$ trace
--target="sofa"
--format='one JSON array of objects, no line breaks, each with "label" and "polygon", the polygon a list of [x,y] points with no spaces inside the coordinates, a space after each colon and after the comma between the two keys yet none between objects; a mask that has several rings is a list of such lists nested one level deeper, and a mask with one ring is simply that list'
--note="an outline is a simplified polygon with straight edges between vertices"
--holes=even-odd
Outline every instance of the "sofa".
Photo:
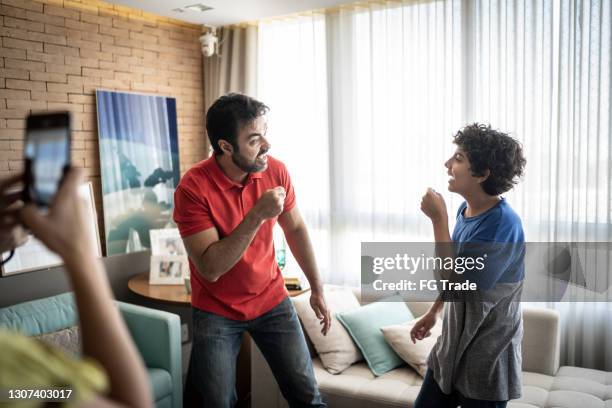
[{"label": "sofa", "polygon": [[[522,397],[509,403],[508,408],[612,408],[612,372],[573,367],[559,367],[560,353],[560,323],[558,313],[552,310],[523,307],[524,334],[522,345],[523,367],[523,388]],[[326,371],[309,343],[316,378],[325,401],[330,408],[371,408],[412,407],[420,389],[422,379],[417,372],[407,365],[395,369],[379,377],[374,377],[364,360],[354,364],[340,374],[333,375]],[[283,408],[287,405],[265,360],[253,343],[251,356],[252,408]],[[406,302],[414,316],[420,316],[429,308],[430,303]]]},{"label": "sofa", "polygon": [[[174,314],[122,302],[115,302],[143,359],[146,366],[156,407],[161,408],[182,408],[182,375],[180,317]],[[51,297],[27,302],[0,309],[0,326],[13,330],[19,331],[28,336],[39,336],[52,333],[58,333],[65,329],[71,330],[77,323],[78,319],[73,294],[67,293]]]}]

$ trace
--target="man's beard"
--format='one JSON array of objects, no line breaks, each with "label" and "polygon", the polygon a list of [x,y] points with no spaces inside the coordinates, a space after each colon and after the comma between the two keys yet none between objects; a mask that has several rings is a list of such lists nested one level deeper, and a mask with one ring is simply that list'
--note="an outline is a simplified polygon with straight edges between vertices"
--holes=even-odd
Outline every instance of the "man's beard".
[{"label": "man's beard", "polygon": [[262,150],[258,155],[253,161],[250,161],[239,153],[239,151],[234,152],[231,157],[234,164],[243,171],[247,173],[251,173],[263,171],[266,167],[268,163],[258,163],[257,160],[263,154],[267,153],[267,150]]}]

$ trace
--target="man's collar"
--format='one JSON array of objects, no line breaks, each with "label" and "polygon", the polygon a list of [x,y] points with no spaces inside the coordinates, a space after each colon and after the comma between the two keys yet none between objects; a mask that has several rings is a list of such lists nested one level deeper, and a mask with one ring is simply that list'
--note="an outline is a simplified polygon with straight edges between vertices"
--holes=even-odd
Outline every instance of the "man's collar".
[{"label": "man's collar", "polygon": [[[220,190],[224,191],[228,190],[233,187],[243,187],[243,185],[231,179],[224,173],[217,160],[214,154],[209,158],[209,165],[207,166],[212,179]],[[247,177],[247,184],[254,179],[258,179],[262,178],[263,172],[258,172],[254,173],[249,173]]]}]

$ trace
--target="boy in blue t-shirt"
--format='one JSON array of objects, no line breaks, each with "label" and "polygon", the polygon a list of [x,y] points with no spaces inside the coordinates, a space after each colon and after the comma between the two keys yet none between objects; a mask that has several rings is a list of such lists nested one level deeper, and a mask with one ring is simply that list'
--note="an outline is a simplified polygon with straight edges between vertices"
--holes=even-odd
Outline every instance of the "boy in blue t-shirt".
[{"label": "boy in blue t-shirt", "polygon": [[445,165],[449,176],[448,190],[462,196],[465,200],[458,210],[457,221],[452,237],[449,232],[447,209],[442,195],[429,188],[422,201],[421,209],[431,219],[436,243],[452,248],[454,257],[476,257],[486,254],[485,269],[467,271],[459,275],[457,270],[451,272],[453,280],[470,280],[478,285],[478,297],[457,297],[466,301],[445,302],[442,293],[431,308],[415,325],[411,332],[412,342],[428,337],[444,307],[442,333],[429,357],[428,368],[420,393],[415,402],[415,408],[448,408],[506,407],[508,400],[519,398],[521,394],[521,342],[523,330],[520,303],[520,296],[524,274],[524,236],[520,218],[500,195],[510,190],[522,175],[526,161],[520,143],[507,135],[482,124],[472,124],[459,131],[453,139],[458,148]]}]

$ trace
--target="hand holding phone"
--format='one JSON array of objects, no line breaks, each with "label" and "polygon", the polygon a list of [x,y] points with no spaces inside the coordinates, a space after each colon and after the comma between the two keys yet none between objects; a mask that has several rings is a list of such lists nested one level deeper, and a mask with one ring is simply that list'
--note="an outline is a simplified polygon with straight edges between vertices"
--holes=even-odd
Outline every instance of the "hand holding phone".
[{"label": "hand holding phone", "polygon": [[70,116],[69,112],[33,114],[27,118],[26,137],[24,152],[25,165],[24,172],[24,201],[35,203],[40,206],[47,207],[51,204],[58,190],[60,184],[71,162],[70,151]]}]

